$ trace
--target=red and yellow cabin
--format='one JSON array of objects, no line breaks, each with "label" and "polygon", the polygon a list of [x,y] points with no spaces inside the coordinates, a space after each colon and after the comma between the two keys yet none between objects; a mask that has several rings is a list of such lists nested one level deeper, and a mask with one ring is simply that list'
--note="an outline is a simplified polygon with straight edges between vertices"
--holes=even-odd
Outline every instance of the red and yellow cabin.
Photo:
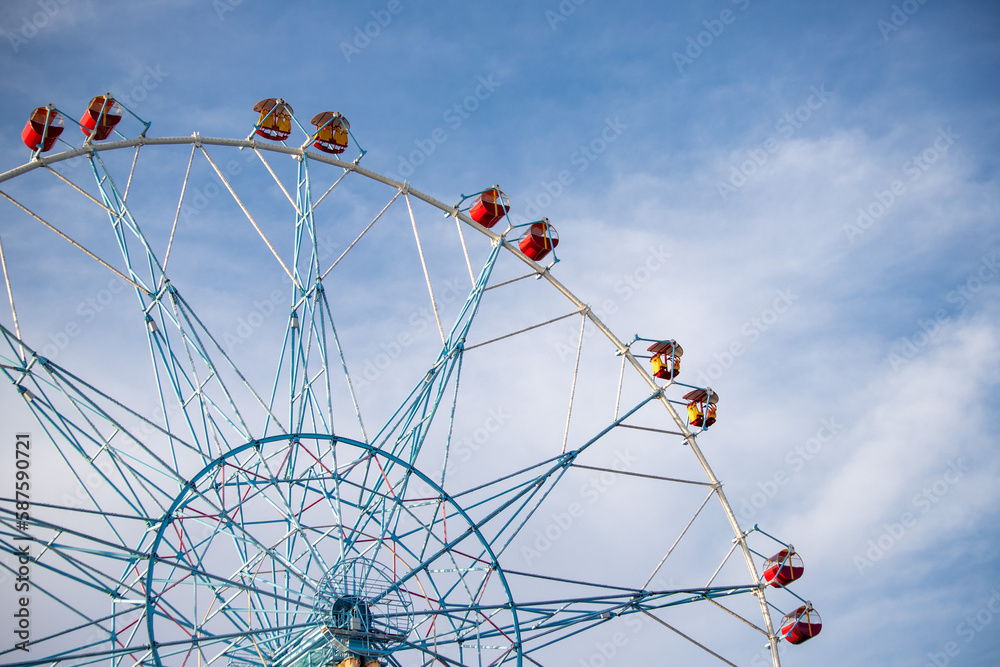
[{"label": "red and yellow cabin", "polygon": [[509,204],[507,198],[497,185],[481,193],[470,209],[469,214],[472,219],[485,228],[492,228],[509,210]]},{"label": "red and yellow cabin", "polygon": [[764,581],[774,587],[785,587],[802,576],[804,572],[804,564],[800,557],[790,545],[788,549],[784,549],[767,559],[763,575]]},{"label": "red and yellow cabin", "polygon": [[715,423],[717,415],[717,404],[719,397],[717,393],[709,389],[696,389],[685,394],[683,398],[688,402],[687,407],[689,420],[689,424],[698,427],[708,428]]},{"label": "red and yellow cabin", "polygon": [[91,100],[90,104],[80,119],[81,129],[84,134],[96,140],[104,140],[110,135],[114,128],[121,120],[123,115],[121,106],[110,96],[97,96]]},{"label": "red and yellow cabin", "polygon": [[807,604],[786,615],[781,622],[779,631],[782,637],[791,644],[800,644],[819,634],[822,627],[821,619],[811,604]]},{"label": "red and yellow cabin", "polygon": [[366,659],[363,663],[361,658],[352,656],[346,658],[338,663],[337,667],[380,667],[380,663],[376,660],[372,659]]},{"label": "red and yellow cabin", "polygon": [[647,348],[652,355],[651,360],[654,377],[671,380],[679,376],[680,366],[680,358],[683,354],[683,348],[674,340],[656,342]]},{"label": "red and yellow cabin", "polygon": [[259,101],[252,109],[260,113],[260,118],[255,127],[256,135],[277,141],[283,141],[289,137],[291,132],[291,120],[292,108],[282,98],[269,98]]},{"label": "red and yellow cabin", "polygon": [[40,150],[44,152],[50,150],[64,129],[64,119],[52,106],[35,108],[21,134],[22,141],[32,150]]},{"label": "red and yellow cabin", "polygon": [[324,152],[332,154],[341,154],[346,150],[349,140],[349,122],[338,112],[325,111],[318,114],[312,118],[311,123],[318,128],[313,146]]},{"label": "red and yellow cabin", "polygon": [[546,256],[559,244],[558,235],[554,227],[549,222],[545,217],[542,221],[533,223],[520,241],[519,250],[530,259],[537,262],[542,260]]}]

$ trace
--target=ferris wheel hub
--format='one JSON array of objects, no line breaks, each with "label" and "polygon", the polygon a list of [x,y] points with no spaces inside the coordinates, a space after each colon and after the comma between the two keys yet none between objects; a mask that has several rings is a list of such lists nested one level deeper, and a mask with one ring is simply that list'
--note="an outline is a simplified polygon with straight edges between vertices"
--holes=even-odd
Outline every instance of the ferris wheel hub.
[{"label": "ferris wheel hub", "polygon": [[[354,657],[366,661],[390,654],[404,642],[413,625],[408,595],[398,586],[388,568],[363,556],[343,560],[326,573],[318,583],[313,618],[316,625],[285,654],[294,658],[291,662],[279,661],[281,665],[325,664]],[[303,641],[310,646],[304,653],[300,647]],[[309,661],[302,662],[308,655]]]}]

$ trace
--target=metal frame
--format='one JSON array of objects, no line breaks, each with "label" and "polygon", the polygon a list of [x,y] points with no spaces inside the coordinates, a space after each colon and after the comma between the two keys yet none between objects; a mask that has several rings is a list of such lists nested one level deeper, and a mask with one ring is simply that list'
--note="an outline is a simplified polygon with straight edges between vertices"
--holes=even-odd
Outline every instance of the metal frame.
[{"label": "metal frame", "polygon": [[[112,613],[66,610],[80,621],[51,637],[36,640],[35,650],[49,655],[26,662],[11,650],[0,650],[0,664],[45,664],[57,659],[68,664],[174,663],[181,656],[257,665],[315,630],[316,583],[341,559],[359,557],[393,568],[395,588],[427,603],[413,612],[414,630],[396,652],[380,656],[392,665],[413,651],[446,665],[538,664],[532,654],[619,616],[644,613],[727,663],[723,658],[652,613],[675,605],[749,594],[759,598],[764,628],[739,618],[766,635],[774,666],[779,665],[777,641],[762,584],[744,533],[694,435],[640,359],[600,319],[545,268],[527,258],[503,236],[474,224],[466,214],[402,183],[328,155],[264,141],[192,137],[144,137],[85,146],[34,160],[0,175],[0,195],[132,285],[145,324],[163,420],[151,419],[34,351],[17,330],[0,327],[7,350],[0,354],[0,366],[76,475],[97,474],[113,493],[115,514],[91,493],[88,508],[59,507],[68,520],[58,525],[33,518],[27,526],[48,556],[35,565],[112,599]],[[661,403],[681,437],[703,469],[707,482],[645,474],[664,483],[700,484],[710,488],[689,527],[713,495],[720,502],[749,575],[745,585],[646,590],[674,548],[669,549],[644,585],[627,587],[598,582],[558,581],[577,594],[531,602],[513,596],[511,578],[551,582],[554,578],[503,569],[503,554],[563,477],[586,449],[617,428],[640,428],[627,423],[644,405]],[[587,323],[601,332],[614,349],[650,389],[647,397],[620,415],[621,378],[613,423],[583,442],[569,448],[569,428],[577,379],[575,370],[561,453],[482,486],[450,494],[445,488],[447,456],[436,478],[416,464],[432,424],[453,419],[465,352],[556,321],[551,320],[471,346],[466,339],[486,291],[503,248],[568,300],[581,319],[577,369]],[[189,145],[206,159],[292,283],[284,340],[269,394],[255,389],[170,280],[165,269],[174,235],[162,262],[131,212],[128,197],[139,152],[160,145]],[[382,183],[395,194],[343,254],[347,254],[400,196],[405,199],[442,341],[440,354],[389,420],[368,437],[323,282],[344,255],[326,269],[319,258],[314,210],[344,177],[354,174]],[[412,205],[415,198],[486,237],[492,248],[453,326],[446,332],[439,315]],[[103,259],[2,190],[3,182],[45,168],[106,211],[122,258]],[[294,252],[287,263],[210,154],[208,147],[250,149],[260,157],[294,210]],[[338,368],[342,369],[365,441],[339,437],[330,395]],[[76,158],[90,160],[100,199],[56,172],[58,163]],[[0,552],[15,553],[18,534],[8,499],[0,499]],[[106,152],[131,149],[136,153],[123,189],[100,157]],[[294,198],[271,168],[266,154],[291,156],[298,161]],[[344,172],[314,204],[309,169],[321,165]],[[215,562],[220,548],[239,553],[239,567],[224,572]],[[73,517],[89,517],[104,526],[98,535],[72,529]],[[268,525],[243,513],[268,506],[276,514]],[[252,409],[265,416],[263,431],[251,425],[245,411]],[[39,587],[39,594],[59,603],[61,591]],[[414,495],[417,480],[434,491],[431,497]],[[315,507],[323,507],[334,520],[317,520]],[[190,160],[177,209],[180,213],[191,167]],[[621,476],[639,473],[600,469]],[[101,638],[80,640],[94,630]]]}]

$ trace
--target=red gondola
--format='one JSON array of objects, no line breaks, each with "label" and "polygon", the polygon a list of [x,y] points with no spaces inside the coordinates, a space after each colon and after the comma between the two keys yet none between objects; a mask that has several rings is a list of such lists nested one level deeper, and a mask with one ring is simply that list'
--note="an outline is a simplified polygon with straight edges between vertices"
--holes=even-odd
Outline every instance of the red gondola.
[{"label": "red gondola", "polygon": [[341,154],[346,150],[349,140],[349,122],[338,112],[325,111],[315,115],[311,121],[318,129],[313,146],[322,151],[331,154]]},{"label": "red gondola", "polygon": [[93,136],[93,140],[104,140],[110,135],[114,128],[122,120],[122,108],[114,99],[108,96],[97,96],[91,100],[90,104],[80,119],[81,129],[86,136]]},{"label": "red gondola", "polygon": [[44,152],[50,150],[64,129],[64,119],[52,106],[35,108],[21,134],[22,141],[32,150],[40,149]]},{"label": "red gondola", "polygon": [[719,397],[717,393],[711,390],[700,389],[696,389],[684,395],[684,399],[689,401],[687,407],[690,425],[707,428],[715,423],[717,415],[717,404]]},{"label": "red gondola", "polygon": [[534,261],[539,261],[549,254],[559,243],[558,234],[554,228],[545,217],[542,221],[533,223],[520,241],[519,247],[522,253]]},{"label": "red gondola", "polygon": [[791,547],[784,549],[767,559],[763,575],[764,581],[774,587],[781,587],[786,586],[801,577],[804,572],[804,565],[800,556]]},{"label": "red gondola", "polygon": [[481,193],[470,209],[469,214],[471,218],[485,228],[491,228],[509,211],[509,204],[506,197],[497,185]]},{"label": "red gondola", "polygon": [[653,368],[653,375],[658,378],[671,380],[679,375],[680,365],[680,358],[683,354],[683,349],[675,340],[658,341],[649,347],[648,351],[652,353],[651,361]]},{"label": "red gondola", "polygon": [[811,604],[807,604],[786,615],[781,622],[779,631],[783,638],[791,644],[800,644],[819,634],[822,627],[821,619]]},{"label": "red gondola", "polygon": [[289,137],[291,132],[291,120],[292,108],[281,98],[267,98],[257,103],[252,109],[262,114],[255,128],[256,134],[265,138],[277,141],[283,141]]}]

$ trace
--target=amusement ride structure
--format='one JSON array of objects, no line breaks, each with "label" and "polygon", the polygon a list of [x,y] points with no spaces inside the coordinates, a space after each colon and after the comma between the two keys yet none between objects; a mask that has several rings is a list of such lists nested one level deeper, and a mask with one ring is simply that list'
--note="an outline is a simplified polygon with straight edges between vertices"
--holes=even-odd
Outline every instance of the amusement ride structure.
[{"label": "amusement ride structure", "polygon": [[24,494],[0,498],[0,551],[6,576],[30,570],[31,630],[0,648],[0,665],[242,665],[262,667],[605,664],[612,656],[656,645],[657,662],[746,664],[761,651],[777,667],[782,643],[799,644],[822,628],[814,608],[787,588],[805,571],[795,549],[755,527],[741,527],[697,439],[723,419],[716,390],[682,383],[681,344],[665,338],[620,339],[554,275],[560,236],[547,218],[515,224],[510,200],[496,185],[446,204],[396,179],[365,169],[351,125],[340,112],[319,112],[305,128],[284,99],[262,99],[246,139],[147,136],[150,125],[108,94],[92,99],[78,122],[52,105],[33,110],[22,134],[31,159],[0,175],[4,236],[0,252],[9,307],[0,324],[0,371],[8,382],[6,403],[32,415],[30,462],[23,465]]}]

